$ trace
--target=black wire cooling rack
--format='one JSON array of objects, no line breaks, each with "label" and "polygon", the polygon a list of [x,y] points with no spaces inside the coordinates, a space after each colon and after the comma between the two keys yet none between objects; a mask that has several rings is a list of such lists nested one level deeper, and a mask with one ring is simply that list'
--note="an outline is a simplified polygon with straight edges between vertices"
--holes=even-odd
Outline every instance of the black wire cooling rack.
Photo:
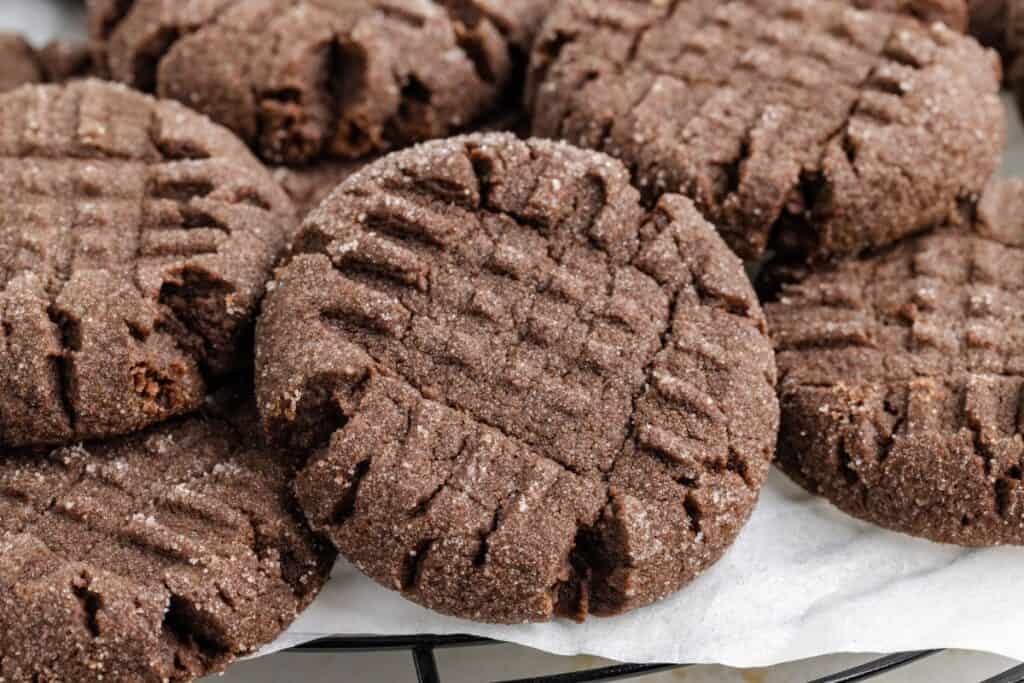
[{"label": "black wire cooling rack", "polygon": [[[357,653],[391,651],[410,651],[419,683],[443,683],[434,657],[437,649],[490,645],[499,644],[498,641],[470,636],[441,636],[418,635],[412,636],[335,637],[319,640],[294,648],[292,652],[319,653]],[[635,679],[666,670],[682,668],[690,665],[648,664],[619,664],[589,670],[512,680],[494,681],[494,683],[583,683]],[[924,650],[889,655],[846,670],[813,680],[807,683],[850,683],[872,679],[938,654],[943,650]],[[1022,664],[979,683],[1024,683],[1024,664]]]}]

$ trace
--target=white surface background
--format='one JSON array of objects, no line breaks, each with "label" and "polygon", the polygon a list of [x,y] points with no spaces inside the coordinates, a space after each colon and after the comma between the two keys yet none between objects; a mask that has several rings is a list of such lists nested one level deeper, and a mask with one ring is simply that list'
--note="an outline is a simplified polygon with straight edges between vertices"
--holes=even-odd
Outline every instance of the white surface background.
[{"label": "white surface background", "polygon": [[[565,623],[497,629],[439,617],[375,586],[342,563],[323,596],[293,629],[291,637],[305,639],[304,633],[344,632],[351,633],[474,632],[565,653],[596,653],[636,661],[721,661],[752,666],[835,651],[872,652],[947,647],[989,650],[1024,658],[1024,613],[1015,597],[1024,580],[1024,548],[967,551],[911,539],[850,520],[821,501],[815,501],[777,474],[771,479],[753,519],[729,554],[707,574],[670,601],[611,620],[594,620],[582,626]],[[414,681],[410,658],[404,654],[336,655],[283,654],[237,665],[222,681]],[[512,678],[592,667],[602,662],[590,656],[556,657],[519,647],[502,645],[440,652],[438,659],[446,681],[476,681],[493,678]],[[0,0],[0,26],[27,31],[37,44],[55,36],[75,36],[80,30],[80,5],[73,0]],[[867,657],[848,655],[744,672],[715,667],[695,667],[647,679],[661,681],[769,683],[808,679],[859,663]],[[977,681],[1006,668],[1014,662],[988,655],[952,651],[891,675],[881,681]],[[1011,147],[1004,173],[1019,172],[1024,168],[1024,133],[1013,111]]]}]

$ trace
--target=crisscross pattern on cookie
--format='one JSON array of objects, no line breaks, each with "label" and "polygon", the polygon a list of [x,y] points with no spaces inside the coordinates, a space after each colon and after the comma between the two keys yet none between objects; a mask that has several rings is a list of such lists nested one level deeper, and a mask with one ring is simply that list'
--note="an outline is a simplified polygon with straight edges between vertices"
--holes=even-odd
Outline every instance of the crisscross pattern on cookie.
[{"label": "crisscross pattern on cookie", "polygon": [[655,212],[644,212],[623,168],[608,157],[552,143],[491,134],[434,143],[393,156],[353,176],[307,220],[296,245],[297,254],[275,284],[258,331],[258,391],[263,419],[271,433],[304,444],[330,442],[301,476],[298,489],[306,511],[352,561],[378,580],[435,609],[489,621],[543,620],[557,614],[615,613],[665,596],[719,557],[748,516],[770,461],[775,424],[774,363],[763,333],[763,317],[740,264],[685,198],[666,198]]},{"label": "crisscross pattern on cookie", "polygon": [[242,345],[271,267],[284,247],[293,217],[288,199],[240,143],[227,132],[175,104],[161,103],[118,86],[89,81],[65,86],[37,86],[0,97],[0,169],[6,186],[0,200],[0,444],[60,443],[127,432],[197,407],[203,396],[206,377],[238,368],[247,354]]},{"label": "crisscross pattern on cookie", "polygon": [[843,2],[808,0],[734,1],[682,0],[662,3],[574,0],[562,4],[548,22],[531,59],[533,134],[561,138],[620,157],[633,169],[648,201],[666,192],[681,192],[694,199],[734,250],[745,258],[758,258],[768,246],[822,258],[880,246],[942,220],[955,211],[958,201],[976,197],[994,170],[1005,136],[1004,115],[998,97],[998,62],[975,42],[940,24],[928,26],[895,14],[860,11]]},{"label": "crisscross pattern on cookie", "polygon": [[783,411],[780,458],[787,471],[850,511],[882,524],[943,541],[977,545],[1021,541],[1021,477],[1024,413],[1024,236],[1019,218],[1024,189],[1019,183],[1005,183],[989,189],[973,227],[950,228],[910,240],[874,257],[848,262],[783,289],[781,300],[767,308],[778,354]]}]

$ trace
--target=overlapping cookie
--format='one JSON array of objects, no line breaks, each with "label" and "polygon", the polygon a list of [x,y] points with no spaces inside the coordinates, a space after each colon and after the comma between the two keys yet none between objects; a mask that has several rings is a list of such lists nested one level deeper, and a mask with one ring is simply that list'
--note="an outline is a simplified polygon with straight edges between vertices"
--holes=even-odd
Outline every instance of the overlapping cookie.
[{"label": "overlapping cookie", "polygon": [[938,541],[973,546],[1024,542],[1024,438],[1024,182],[998,183],[987,192],[971,224],[941,228],[868,257],[847,261],[809,275],[783,289],[780,301],[766,306],[779,363],[782,421],[778,458],[781,467],[800,483],[854,515],[886,527]]},{"label": "overlapping cookie", "polygon": [[294,211],[287,197],[241,142],[223,128],[175,103],[156,100],[118,85],[89,80],[62,86],[31,86],[0,96],[0,171],[5,187],[0,199],[0,445],[62,444],[126,433],[196,409],[215,378],[247,367],[252,322],[271,270],[283,251],[293,227]]},{"label": "overlapping cookie", "polygon": [[45,455],[5,450],[0,457],[0,677],[11,683],[42,681],[170,682],[181,683],[218,671],[274,639],[316,595],[325,581],[334,555],[315,540],[296,512],[290,488],[295,464],[283,454],[258,445],[250,436],[257,433],[254,410],[232,406],[222,413],[176,421],[130,437],[62,448]]},{"label": "overlapping cookie", "polygon": [[295,164],[326,156],[354,159],[462,130],[505,98],[508,85],[520,77],[533,36],[548,7],[548,0],[368,0],[356,2],[313,0],[131,0],[92,0],[90,7],[91,28],[99,60],[116,80],[181,101],[234,130],[271,162]]},{"label": "overlapping cookie", "polygon": [[862,11],[832,0],[691,0],[644,3],[621,0],[569,0],[560,4],[546,24],[533,53],[529,91],[534,134],[563,139],[622,158],[634,173],[649,203],[666,191],[690,195],[738,255],[754,259],[770,248],[819,262],[881,246],[941,222],[975,200],[996,166],[1005,138],[1004,112],[998,97],[1000,71],[994,54],[941,23],[926,24],[891,12]]}]

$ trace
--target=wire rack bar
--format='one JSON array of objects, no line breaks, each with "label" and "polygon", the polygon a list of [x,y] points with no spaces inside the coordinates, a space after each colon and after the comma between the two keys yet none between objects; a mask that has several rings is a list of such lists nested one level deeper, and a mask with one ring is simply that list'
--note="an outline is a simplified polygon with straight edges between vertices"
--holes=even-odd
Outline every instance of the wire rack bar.
[{"label": "wire rack bar", "polygon": [[1024,663],[998,675],[990,678],[982,683],[1021,683],[1024,679]]},{"label": "wire rack bar", "polygon": [[499,683],[585,683],[623,680],[645,676],[656,673],[681,668],[689,665],[651,665],[621,664],[612,666],[584,671],[504,681]]},{"label": "wire rack bar", "polygon": [[399,650],[411,650],[418,647],[430,647],[434,649],[456,647],[463,647],[496,644],[496,641],[478,637],[461,635],[444,636],[424,635],[413,635],[411,636],[361,636],[325,638],[292,648],[292,652],[316,654],[344,653],[360,653]]},{"label": "wire rack bar", "polygon": [[896,654],[887,656],[847,670],[814,680],[810,683],[850,683],[870,679],[910,664],[919,660],[938,654],[942,650],[923,650]]},{"label": "wire rack bar", "polygon": [[[438,649],[500,644],[500,641],[465,635],[440,636],[428,635],[406,636],[360,636],[327,638],[294,648],[291,652],[310,653],[352,653],[390,651],[410,651],[419,683],[444,683],[436,662],[435,653]],[[586,683],[633,679],[691,665],[655,664],[618,664],[581,671],[502,681],[497,683]],[[922,650],[889,655],[840,672],[811,681],[807,683],[852,683],[872,679],[941,653],[943,650]],[[1024,683],[1024,664],[1022,664],[979,683]],[[487,679],[486,674],[481,674],[481,680]]]},{"label": "wire rack bar", "polygon": [[434,654],[434,647],[424,645],[413,648],[412,653],[417,677],[420,683],[441,683],[441,681]]}]

